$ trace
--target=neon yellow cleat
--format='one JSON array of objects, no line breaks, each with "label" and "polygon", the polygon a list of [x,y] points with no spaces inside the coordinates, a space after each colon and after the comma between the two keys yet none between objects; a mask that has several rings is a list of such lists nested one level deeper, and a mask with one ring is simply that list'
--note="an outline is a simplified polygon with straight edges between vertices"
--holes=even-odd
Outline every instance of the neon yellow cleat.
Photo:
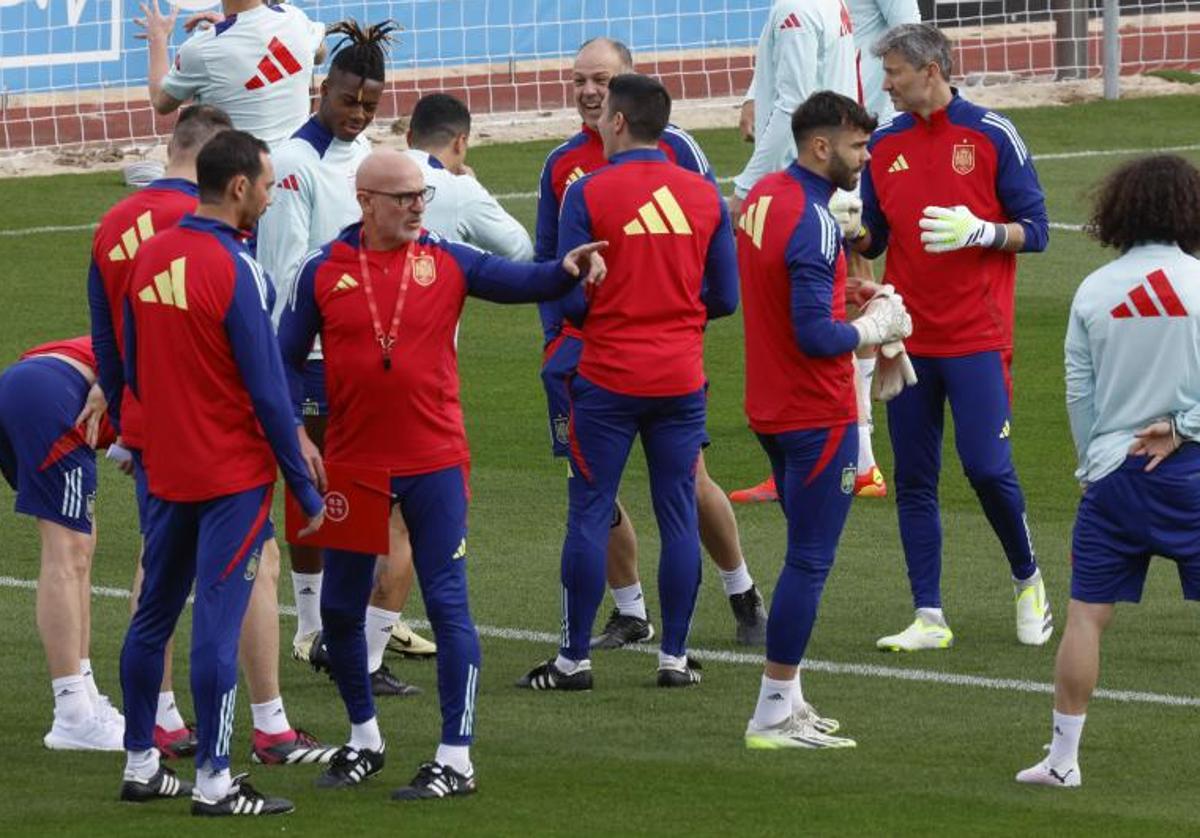
[{"label": "neon yellow cleat", "polygon": [[831,736],[818,730],[809,717],[795,713],[776,725],[764,728],[757,728],[752,721],[748,724],[745,734],[746,748],[754,750],[772,750],[798,748],[811,749],[853,748],[857,745],[854,740],[842,737]]},{"label": "neon yellow cleat", "polygon": [[1039,646],[1045,644],[1053,633],[1053,620],[1040,569],[1029,579],[1014,583],[1016,615],[1016,628],[1018,640],[1024,645]]},{"label": "neon yellow cleat", "polygon": [[945,649],[953,645],[953,633],[948,626],[928,619],[918,613],[914,622],[901,633],[880,638],[877,642],[877,648],[889,651],[913,651]]},{"label": "neon yellow cleat", "polygon": [[407,658],[429,658],[437,655],[437,648],[434,643],[418,635],[404,622],[400,620],[393,627],[391,635],[388,640],[387,650]]}]

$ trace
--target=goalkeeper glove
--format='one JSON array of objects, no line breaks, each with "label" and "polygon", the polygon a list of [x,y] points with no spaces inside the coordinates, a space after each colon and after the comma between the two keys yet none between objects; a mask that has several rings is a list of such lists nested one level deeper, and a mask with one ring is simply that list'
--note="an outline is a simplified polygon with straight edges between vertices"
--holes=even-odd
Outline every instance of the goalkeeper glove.
[{"label": "goalkeeper glove", "polygon": [[847,241],[854,242],[863,237],[866,231],[862,222],[862,213],[863,205],[861,199],[852,192],[838,189],[830,199],[828,207]]},{"label": "goalkeeper glove", "polygon": [[874,400],[886,402],[898,395],[904,387],[917,384],[917,376],[902,341],[894,341],[880,346],[877,352],[875,373],[872,378],[871,395]]},{"label": "goalkeeper glove", "polygon": [[924,208],[923,213],[925,217],[920,220],[921,240],[928,253],[943,253],[970,247],[1003,248],[1007,241],[1007,229],[1005,225],[980,220],[966,207],[961,205],[949,208],[930,206]]},{"label": "goalkeeper glove", "polygon": [[912,334],[912,321],[904,306],[902,296],[894,293],[891,285],[884,285],[879,293],[864,306],[861,315],[850,324],[859,332],[858,347],[878,345],[900,340]]}]

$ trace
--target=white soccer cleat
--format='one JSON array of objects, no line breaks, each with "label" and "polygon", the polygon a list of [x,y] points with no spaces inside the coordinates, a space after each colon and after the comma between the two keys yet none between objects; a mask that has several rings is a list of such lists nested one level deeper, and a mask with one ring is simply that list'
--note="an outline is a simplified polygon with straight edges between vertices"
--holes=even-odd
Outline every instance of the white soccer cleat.
[{"label": "white soccer cleat", "polygon": [[108,696],[101,693],[95,706],[95,711],[98,718],[106,724],[117,727],[123,735],[124,730],[125,720],[123,716],[111,702]]},{"label": "white soccer cleat", "polygon": [[793,713],[809,723],[819,732],[827,735],[835,733],[840,729],[840,722],[835,719],[821,717],[814,707],[805,701],[798,706],[793,708]]},{"label": "white soccer cleat", "polygon": [[1017,773],[1015,777],[1016,781],[1021,783],[1043,785],[1064,788],[1073,788],[1081,786],[1081,775],[1077,764],[1063,768],[1055,768],[1050,766],[1048,757],[1035,765]]},{"label": "white soccer cleat", "polygon": [[1030,579],[1014,583],[1017,637],[1020,643],[1033,646],[1043,645],[1049,640],[1053,632],[1053,620],[1041,573],[1038,569]]},{"label": "white soccer cleat", "polygon": [[44,736],[43,741],[46,748],[54,750],[101,751],[123,751],[124,725],[109,724],[94,715],[83,722],[75,725],[67,725],[56,718],[50,731]]},{"label": "white soccer cleat", "polygon": [[794,713],[776,725],[763,728],[756,727],[752,719],[748,725],[745,734],[745,744],[748,749],[761,750],[771,750],[795,748],[814,749],[855,748],[857,743],[852,739],[832,736],[819,730],[810,718],[799,713]]},{"label": "white soccer cleat", "polygon": [[897,634],[883,637],[877,640],[877,648],[889,651],[914,651],[944,649],[953,645],[953,633],[947,625],[929,620],[918,612],[914,622],[903,631]]}]

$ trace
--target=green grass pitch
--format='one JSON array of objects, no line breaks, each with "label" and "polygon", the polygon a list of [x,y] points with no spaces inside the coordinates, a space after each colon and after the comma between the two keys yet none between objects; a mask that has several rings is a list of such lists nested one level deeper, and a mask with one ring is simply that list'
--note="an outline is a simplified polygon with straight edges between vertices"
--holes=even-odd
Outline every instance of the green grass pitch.
[{"label": "green grass pitch", "polygon": [[[433,664],[395,663],[399,675],[427,689],[424,697],[379,703],[389,762],[384,774],[356,792],[320,795],[312,788],[313,767],[255,770],[257,785],[297,801],[295,815],[238,826],[246,834],[697,834],[1195,834],[1198,723],[1195,706],[1097,699],[1083,739],[1083,788],[1067,792],[1018,786],[1011,776],[1037,759],[1048,736],[1050,696],[1006,685],[901,679],[895,669],[1048,684],[1058,637],[1042,650],[1020,647],[1015,640],[1007,566],[947,442],[942,488],[946,609],[958,639],[952,651],[902,657],[875,652],[874,639],[903,627],[912,616],[891,499],[854,503],[809,653],[812,660],[845,665],[807,673],[805,695],[860,743],[851,752],[746,752],[741,736],[757,694],[759,669],[751,659],[709,660],[699,689],[666,693],[653,687],[654,658],[637,652],[602,653],[595,660],[597,689],[586,695],[528,694],[511,682],[553,648],[491,629],[557,630],[558,566],[565,511],[564,468],[547,454],[544,404],[538,377],[540,333],[534,308],[468,304],[460,344],[464,402],[473,451],[470,571],[474,614],[486,631],[475,753],[481,793],[471,799],[427,805],[394,805],[387,798],[437,746],[438,718]],[[38,543],[34,524],[12,514],[12,492],[0,488],[0,732],[0,830],[8,834],[191,834],[216,827],[193,822],[182,802],[135,808],[116,802],[122,755],[50,753],[39,742],[51,720],[51,695],[35,625],[33,590],[14,581],[37,579]],[[1048,252],[1019,260],[1014,445],[1035,541],[1061,627],[1067,597],[1069,534],[1078,494],[1063,402],[1062,343],[1070,298],[1081,277],[1111,257],[1079,232],[1055,229]],[[6,363],[32,344],[87,331],[85,281],[91,233],[84,229],[11,235],[8,231],[91,224],[125,192],[116,173],[0,181],[0,356]],[[1057,156],[1067,152],[1184,146],[1195,161],[1200,99],[1182,97],[1011,111],[1038,163],[1053,222],[1078,225],[1085,220],[1087,188],[1127,155]],[[1196,609],[1181,600],[1173,568],[1156,564],[1141,608],[1122,607],[1106,644],[1102,688],[1197,696]],[[741,414],[741,317],[731,317],[708,330],[707,366],[711,381],[709,470],[727,490],[759,481],[767,465]],[[102,461],[94,585],[127,589],[138,545],[131,483]],[[331,683],[288,660],[282,663],[283,692],[291,720],[334,742],[347,735],[347,723]],[[531,193],[550,142],[477,148],[470,159],[485,184],[498,194]],[[773,505],[737,509],[745,552],[759,587],[771,592],[784,550],[784,519]],[[129,602],[110,594],[94,598],[92,656],[101,686],[120,704],[117,662]],[[648,597],[656,614],[656,540],[641,454],[633,454],[622,492],[638,528]],[[731,617],[716,574],[707,562],[691,643],[696,649],[733,651]],[[721,177],[733,175],[750,152],[731,129],[696,133]],[[249,714],[243,689],[234,746],[234,771],[248,768]],[[532,227],[534,200],[506,198],[508,209]],[[875,448],[886,473],[891,464],[880,410]],[[178,688],[188,709],[185,653],[176,654]],[[292,601],[285,560],[281,602]],[[406,616],[421,618],[416,595]],[[294,623],[283,617],[285,647]]]}]

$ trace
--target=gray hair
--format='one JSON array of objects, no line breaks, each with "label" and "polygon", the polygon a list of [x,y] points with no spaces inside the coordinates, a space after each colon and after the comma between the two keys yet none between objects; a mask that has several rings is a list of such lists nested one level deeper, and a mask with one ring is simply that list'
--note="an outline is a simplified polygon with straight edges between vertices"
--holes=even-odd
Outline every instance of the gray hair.
[{"label": "gray hair", "polygon": [[949,80],[952,69],[951,46],[947,37],[935,26],[929,23],[910,23],[897,25],[884,33],[871,49],[874,56],[881,58],[893,51],[899,52],[904,59],[915,68],[924,67],[931,63],[937,63],[944,79]]},{"label": "gray hair", "polygon": [[597,43],[603,44],[609,46],[617,56],[624,71],[633,72],[635,66],[633,57],[631,52],[627,45],[618,40],[603,36],[599,36],[587,40],[578,48],[576,55],[577,55],[590,45]]}]

